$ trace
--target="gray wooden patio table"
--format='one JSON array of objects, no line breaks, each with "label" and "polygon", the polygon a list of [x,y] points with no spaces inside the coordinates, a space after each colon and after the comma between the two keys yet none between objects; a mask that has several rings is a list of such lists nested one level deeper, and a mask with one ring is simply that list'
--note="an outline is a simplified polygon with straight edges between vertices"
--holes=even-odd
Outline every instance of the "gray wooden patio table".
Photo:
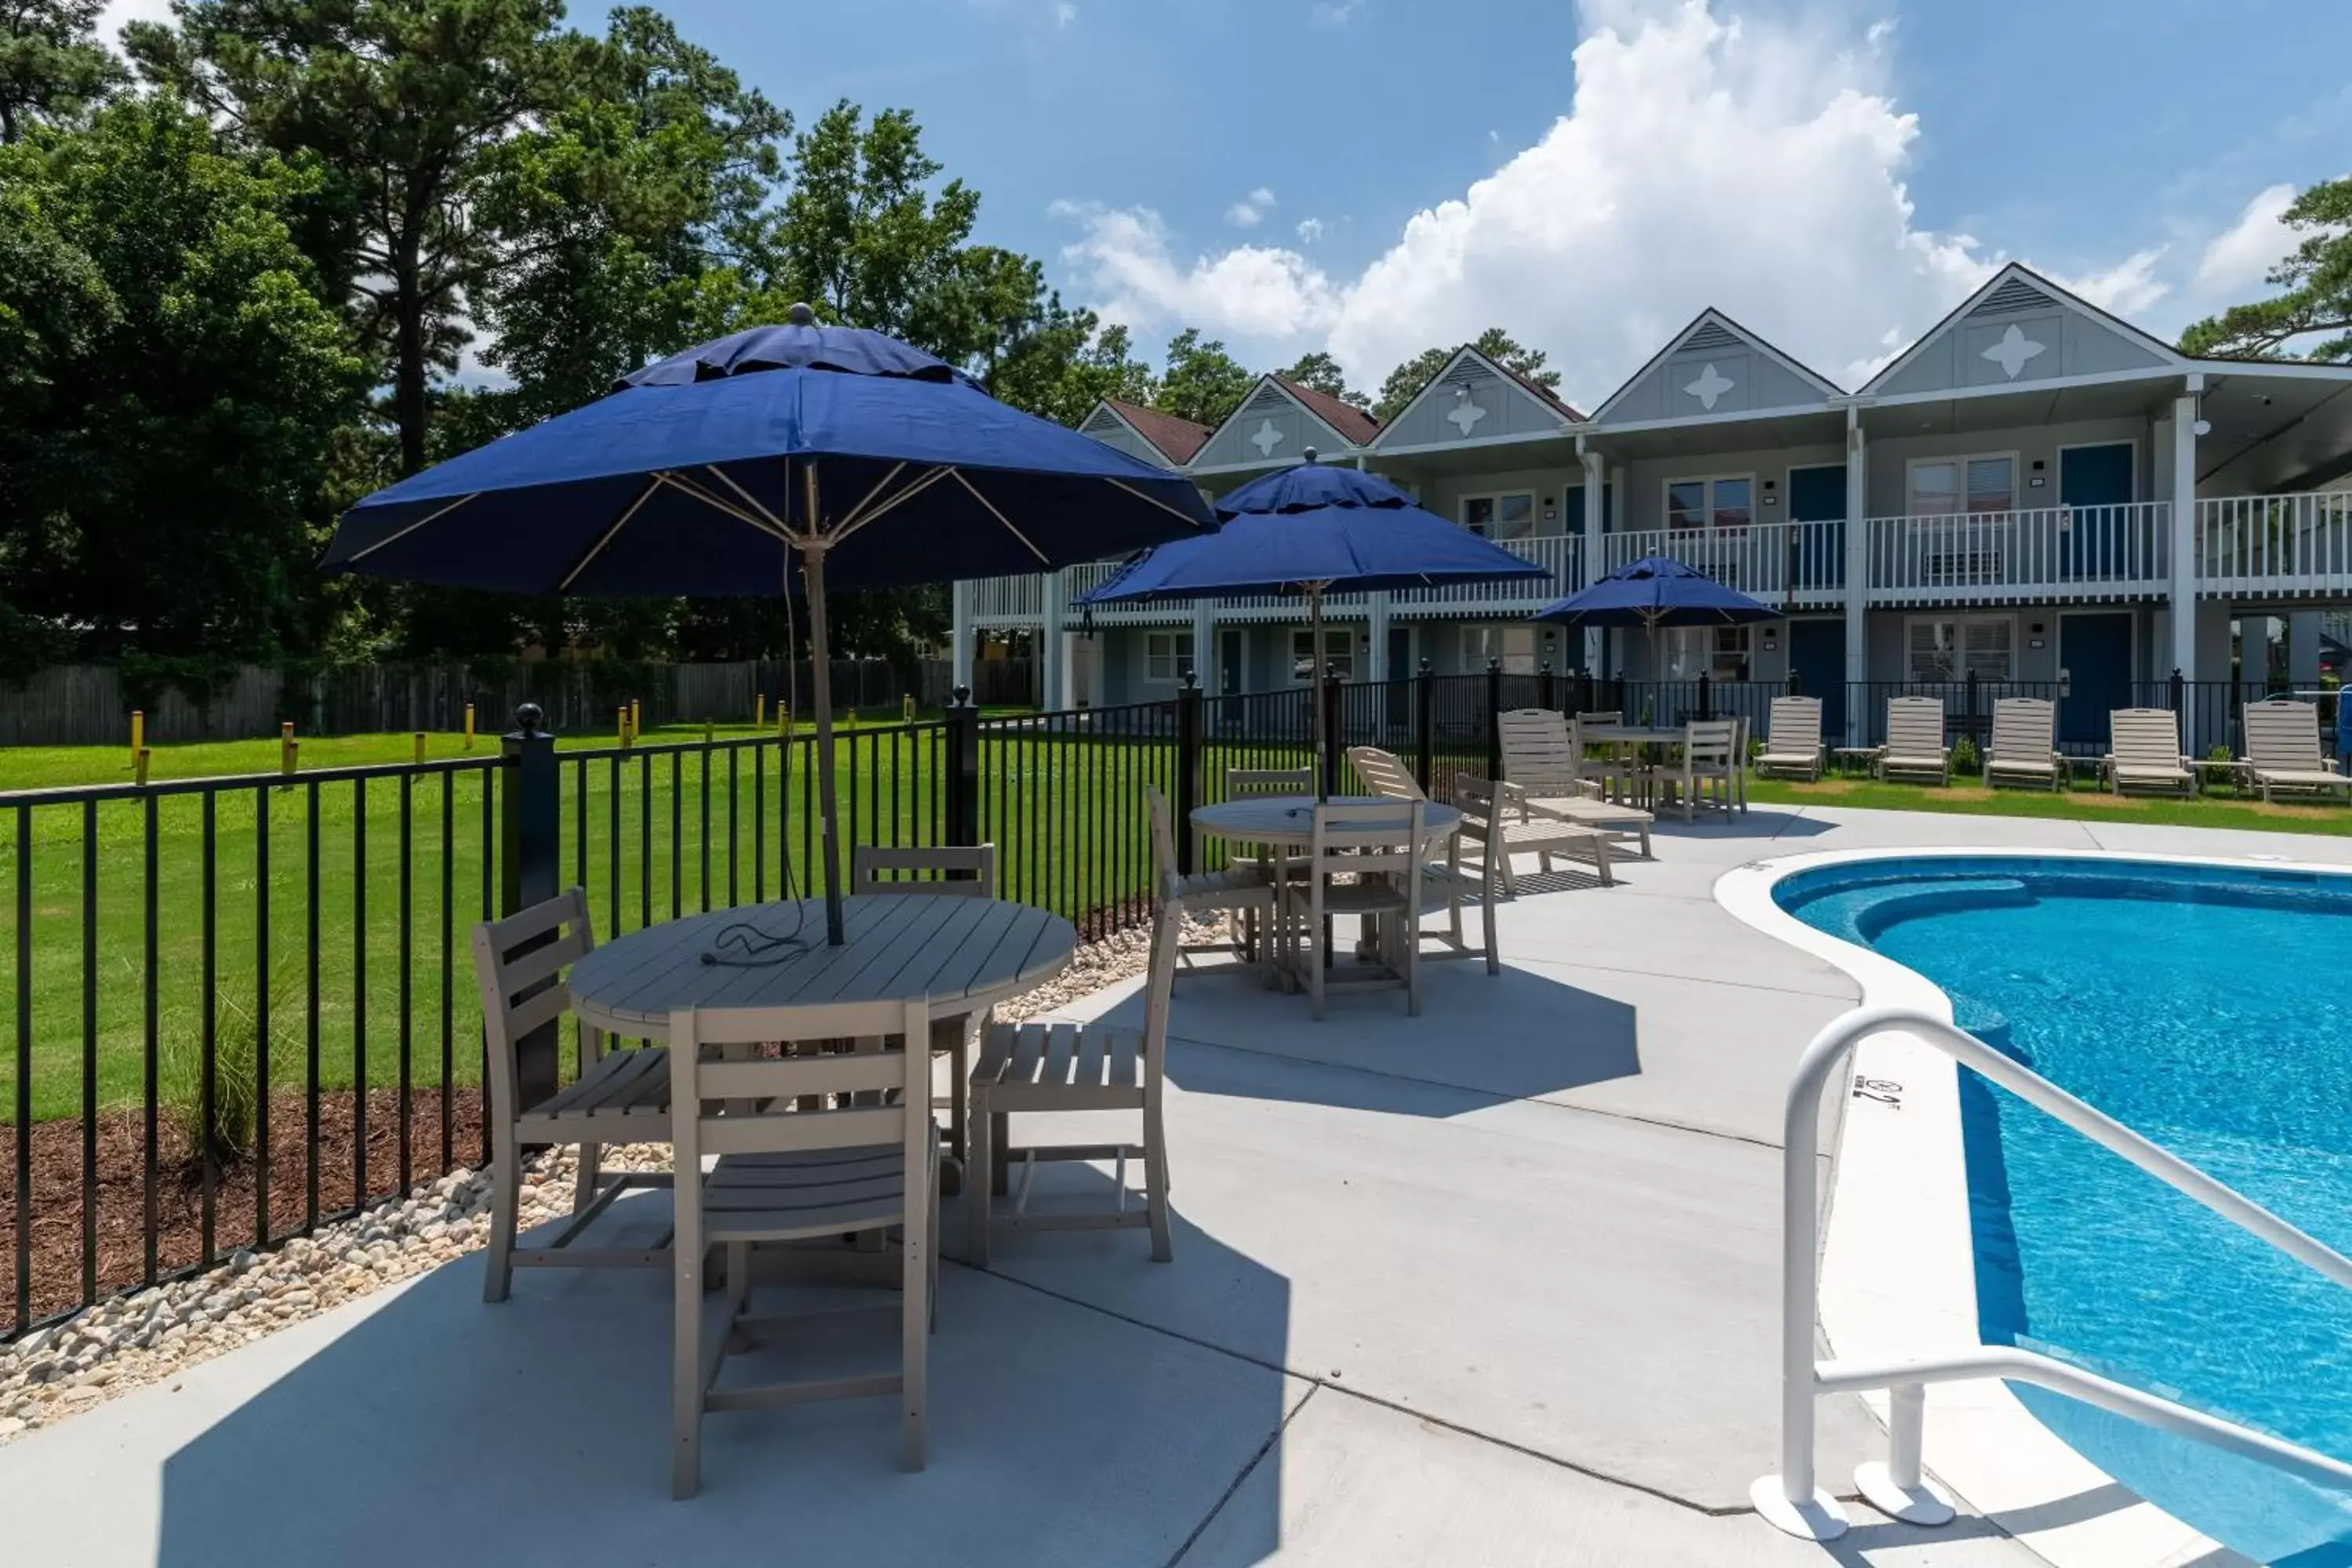
[{"label": "gray wooden patio table", "polygon": [[[784,1008],[885,1000],[928,999],[935,1016],[969,1016],[1033,989],[1070,965],[1077,937],[1072,922],[1044,910],[999,900],[902,893],[844,897],[844,946],[826,946],[824,901],[806,900],[743,906],[673,921],[615,938],[578,959],[569,975],[573,1007],[583,1021],[623,1038],[667,1039],[671,1012],[681,1006]],[[955,1128],[961,1129],[969,1085],[953,1086]]]},{"label": "gray wooden patio table", "polygon": [[[1200,833],[1265,850],[1307,849],[1312,847],[1314,797],[1307,795],[1255,795],[1197,807],[1190,814],[1191,824]],[[1424,851],[1451,838],[1462,824],[1459,808],[1433,802],[1423,803]],[[1410,821],[1410,805],[1387,796],[1330,796],[1327,804],[1358,805],[1395,805],[1394,827],[1402,834]],[[1276,853],[1268,861],[1274,878],[1277,923],[1288,857]]]}]

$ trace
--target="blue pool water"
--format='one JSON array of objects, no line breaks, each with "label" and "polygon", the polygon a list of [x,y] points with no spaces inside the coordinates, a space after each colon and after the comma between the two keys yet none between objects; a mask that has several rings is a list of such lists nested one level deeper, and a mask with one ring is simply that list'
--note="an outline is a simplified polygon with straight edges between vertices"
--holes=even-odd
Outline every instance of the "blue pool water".
[{"label": "blue pool water", "polygon": [[[1782,879],[1776,900],[1795,918],[1919,971],[1952,996],[1958,1022],[2049,1079],[2338,1249],[2352,1249],[2352,878],[2102,860],[1920,858],[1837,866]],[[1961,1097],[1982,1337],[1988,1343],[2019,1343],[2352,1461],[2352,1293],[2287,1258],[1973,1074],[1962,1072]],[[2016,1388],[2030,1410],[2093,1462],[2178,1517],[2257,1560],[2306,1568],[2352,1563],[2352,1500],[2033,1388]]]}]

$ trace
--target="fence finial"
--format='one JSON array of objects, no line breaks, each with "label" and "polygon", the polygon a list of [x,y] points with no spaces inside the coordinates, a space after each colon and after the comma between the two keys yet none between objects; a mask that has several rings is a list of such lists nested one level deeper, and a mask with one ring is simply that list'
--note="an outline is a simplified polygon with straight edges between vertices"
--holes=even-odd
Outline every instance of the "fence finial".
[{"label": "fence finial", "polygon": [[514,712],[514,720],[519,734],[527,739],[534,737],[545,727],[545,714],[541,705],[530,700],[519,704]]},{"label": "fence finial", "polygon": [[951,688],[951,705],[960,708],[970,706],[971,701],[971,689],[966,685],[957,685]]}]

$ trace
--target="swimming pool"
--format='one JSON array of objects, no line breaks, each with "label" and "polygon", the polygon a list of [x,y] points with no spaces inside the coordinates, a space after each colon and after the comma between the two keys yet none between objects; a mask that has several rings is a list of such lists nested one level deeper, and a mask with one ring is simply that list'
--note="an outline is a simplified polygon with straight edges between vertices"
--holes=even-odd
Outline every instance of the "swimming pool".
[{"label": "swimming pool", "polygon": [[[1957,1022],[2074,1093],[2341,1250],[2352,1250],[2352,988],[2339,972],[2352,954],[2352,877],[2098,858],[1921,857],[1853,862],[1794,873],[1773,887],[1774,902],[1796,920],[1918,971],[1950,995]],[[2352,1460],[2352,1296],[1975,1076],[1962,1072],[1960,1101],[1979,1332],[1986,1342],[2022,1345]],[[2032,1387],[2011,1386],[2032,1414],[2100,1468],[2177,1517],[2252,1557],[2306,1568],[2352,1563],[2352,1500]]]}]

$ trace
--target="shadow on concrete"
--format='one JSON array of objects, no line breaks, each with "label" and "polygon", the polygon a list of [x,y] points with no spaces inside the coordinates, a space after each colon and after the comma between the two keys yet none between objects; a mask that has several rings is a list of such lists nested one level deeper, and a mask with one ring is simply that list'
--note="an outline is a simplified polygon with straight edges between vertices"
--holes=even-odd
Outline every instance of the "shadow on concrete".
[{"label": "shadow on concrete", "polygon": [[[898,1470],[896,1403],[887,1397],[706,1415],[702,1494],[680,1504],[668,1497],[670,1294],[667,1274],[646,1271],[524,1270],[506,1304],[484,1305],[478,1254],[427,1276],[213,1424],[163,1462],[155,1561],[168,1568],[495,1563],[1084,1565],[1171,1563],[1255,1466],[1279,1465],[1277,1435],[1301,1384],[1281,1376],[1289,1310],[1288,1282],[1180,1222],[1173,1263],[1153,1264],[1139,1231],[1007,1236],[999,1249],[1044,1250],[1143,1291],[1212,1277],[1229,1292],[1244,1354],[1225,1354],[995,1275],[944,1264],[929,1370],[929,1466],[919,1475]],[[1278,1544],[1274,1506],[1260,1490],[1234,1505],[1264,1517],[1221,1521],[1267,1554]],[[667,1198],[650,1194],[621,1204],[598,1228],[647,1232],[666,1223]],[[799,1350],[796,1375],[830,1374],[865,1349],[827,1336]],[[1107,1203],[1107,1174],[1076,1164],[1055,1173],[1062,1194]],[[960,1251],[959,1204],[949,1205],[947,1254]],[[874,1348],[896,1363],[887,1328]]]},{"label": "shadow on concrete", "polygon": [[1782,808],[1758,805],[1744,814],[1726,817],[1721,812],[1702,812],[1695,821],[1684,822],[1678,812],[1660,814],[1653,826],[1654,838],[1695,838],[1722,840],[1752,839],[1759,842],[1814,837],[1834,830],[1835,824]]}]

